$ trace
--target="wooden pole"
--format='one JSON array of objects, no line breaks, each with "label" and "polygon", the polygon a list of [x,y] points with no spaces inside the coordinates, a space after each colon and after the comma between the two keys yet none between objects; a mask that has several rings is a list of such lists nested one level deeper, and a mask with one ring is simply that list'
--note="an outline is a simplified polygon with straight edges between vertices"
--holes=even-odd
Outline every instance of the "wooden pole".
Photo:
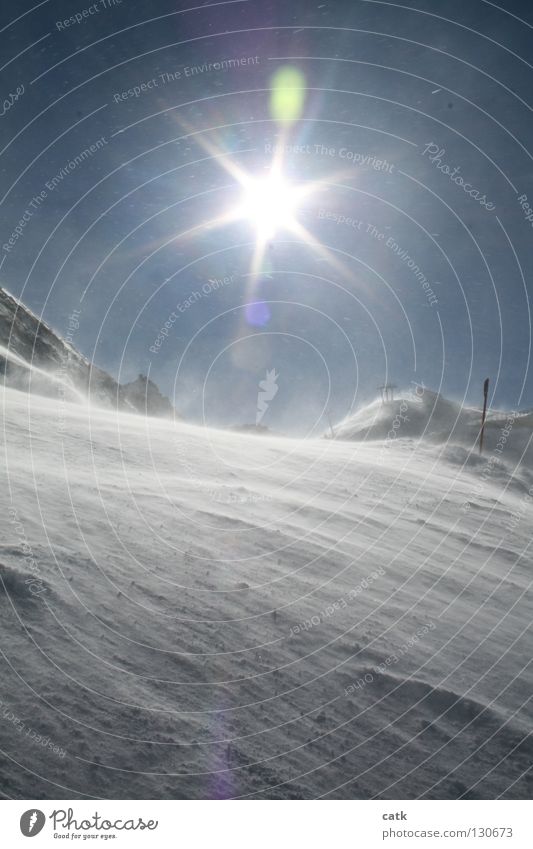
[{"label": "wooden pole", "polygon": [[484,398],[482,418],[480,434],[479,443],[479,451],[480,455],[482,454],[485,423],[486,416],[487,402],[488,393],[489,385],[489,378],[485,379],[483,388],[484,394]]}]

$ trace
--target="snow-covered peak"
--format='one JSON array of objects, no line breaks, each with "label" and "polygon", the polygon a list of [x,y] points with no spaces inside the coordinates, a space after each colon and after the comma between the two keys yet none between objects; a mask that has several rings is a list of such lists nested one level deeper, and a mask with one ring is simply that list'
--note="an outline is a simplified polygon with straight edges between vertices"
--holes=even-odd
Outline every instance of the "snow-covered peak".
[{"label": "snow-covered peak", "polygon": [[[474,462],[477,454],[482,415],[481,408],[466,405],[447,399],[437,392],[419,385],[410,390],[399,392],[399,397],[388,403],[382,403],[381,398],[363,407],[334,427],[334,437],[339,440],[400,442],[421,440],[440,445],[458,445],[474,455],[467,462]],[[484,455],[492,458],[492,463],[519,463],[533,467],[533,453],[530,444],[533,427],[533,412],[527,411],[487,409],[484,442]]]},{"label": "snow-covered peak", "polygon": [[467,438],[479,430],[480,418],[480,411],[459,404],[445,398],[437,392],[419,386],[415,388],[399,393],[399,397],[385,404],[379,399],[362,408],[339,424],[334,430],[336,438],[356,440],[370,439],[379,440],[390,438],[427,438],[443,441],[447,440],[452,433],[462,438]]}]

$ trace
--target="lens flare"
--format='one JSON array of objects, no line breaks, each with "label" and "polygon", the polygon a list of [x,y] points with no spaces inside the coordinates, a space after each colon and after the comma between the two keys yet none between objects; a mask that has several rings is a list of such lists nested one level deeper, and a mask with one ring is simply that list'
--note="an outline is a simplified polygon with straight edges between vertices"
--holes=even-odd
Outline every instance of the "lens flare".
[{"label": "lens flare", "polygon": [[285,66],[280,69],[273,75],[271,83],[270,112],[273,118],[284,123],[297,121],[303,113],[305,97],[305,78],[302,72],[295,67]]},{"label": "lens flare", "polygon": [[247,304],[245,309],[246,321],[250,326],[259,328],[267,325],[271,317],[271,312],[268,304],[263,301],[254,301],[254,302]]},{"label": "lens flare", "polygon": [[259,239],[267,240],[273,237],[279,229],[291,229],[294,225],[299,199],[299,192],[279,176],[272,173],[268,177],[259,179],[250,179],[246,180],[242,202],[239,211],[239,217],[249,222],[255,227]]}]

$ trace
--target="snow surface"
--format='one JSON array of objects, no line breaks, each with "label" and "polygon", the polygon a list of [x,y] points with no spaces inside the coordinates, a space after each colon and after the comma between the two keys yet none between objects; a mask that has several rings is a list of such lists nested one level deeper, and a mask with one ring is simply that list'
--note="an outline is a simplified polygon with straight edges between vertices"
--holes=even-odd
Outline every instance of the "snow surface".
[{"label": "snow surface", "polygon": [[417,421],[387,439],[391,410],[367,409],[337,431],[351,440],[296,440],[218,431],[71,404],[6,389],[1,394],[6,471],[0,492],[4,531],[0,549],[2,677],[0,713],[1,787],[12,798],[374,798],[526,798],[533,790],[531,726],[531,514],[533,501],[529,461],[520,459],[531,431],[527,418],[513,420],[514,442],[496,458],[495,447],[507,414],[492,414],[485,458],[470,451],[479,413],[463,410],[458,436],[450,427],[458,408],[445,402],[429,417],[417,406]]},{"label": "snow surface", "polygon": [[[481,424],[481,410],[445,398],[441,395],[419,384],[401,393],[393,402],[385,404],[378,400],[362,408],[334,428],[334,436],[340,439],[363,440],[384,440],[414,438],[428,440],[438,443],[459,443],[471,448],[477,441]],[[501,432],[511,421],[512,440],[506,439],[506,455],[509,456],[510,447],[514,457],[521,457],[524,451],[529,454],[529,440],[533,427],[533,413],[529,411],[502,411],[488,409],[485,430],[485,448],[490,449],[495,447],[500,439]]]}]

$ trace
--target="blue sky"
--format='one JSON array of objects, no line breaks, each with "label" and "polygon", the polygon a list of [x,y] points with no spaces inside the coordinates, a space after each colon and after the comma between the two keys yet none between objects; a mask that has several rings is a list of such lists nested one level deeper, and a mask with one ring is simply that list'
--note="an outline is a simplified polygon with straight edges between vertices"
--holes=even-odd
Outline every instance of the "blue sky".
[{"label": "blue sky", "polygon": [[[254,422],[258,385],[268,369],[276,369],[279,389],[262,422],[273,429],[303,434],[321,432],[328,412],[335,421],[374,396],[377,385],[388,379],[403,387],[415,379],[456,398],[478,401],[484,377],[490,376],[494,405],[533,407],[533,385],[529,374],[531,262],[533,193],[531,93],[531,12],[527,3],[450,2],[390,3],[365,2],[227,3],[186,11],[186,4],[125,2],[118,5],[48,2],[12,23],[3,11],[4,97],[2,171],[3,198],[1,282],[64,334],[72,308],[81,310],[76,347],[123,381],[148,372],[188,418],[215,424]],[[275,145],[284,143],[283,171],[291,186],[313,186],[295,215],[310,239],[280,227],[266,247],[258,274],[250,274],[258,237],[252,221],[211,222],[239,204],[241,188],[226,164],[254,177],[268,175]],[[270,96],[273,74],[284,65],[299,69],[305,82],[305,102],[299,118],[285,131],[271,115]],[[153,345],[173,314],[161,345]],[[32,7],[22,2],[19,15]]]}]

